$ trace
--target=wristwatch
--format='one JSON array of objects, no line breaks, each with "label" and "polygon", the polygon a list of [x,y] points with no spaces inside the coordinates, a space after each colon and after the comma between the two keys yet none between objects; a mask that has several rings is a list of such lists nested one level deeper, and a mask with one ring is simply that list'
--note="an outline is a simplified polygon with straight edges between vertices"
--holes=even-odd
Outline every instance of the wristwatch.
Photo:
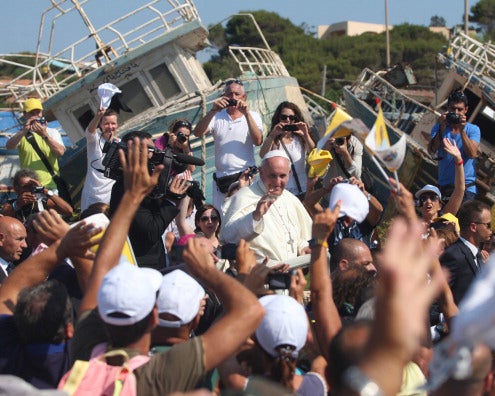
[{"label": "wristwatch", "polygon": [[48,197],[52,197],[54,196],[54,192],[51,190],[47,190],[46,196],[47,195]]},{"label": "wristwatch", "polygon": [[308,243],[310,248],[316,247],[317,246],[321,246],[325,248],[328,248],[328,244],[326,240],[322,239],[317,239],[313,238],[308,241]]}]

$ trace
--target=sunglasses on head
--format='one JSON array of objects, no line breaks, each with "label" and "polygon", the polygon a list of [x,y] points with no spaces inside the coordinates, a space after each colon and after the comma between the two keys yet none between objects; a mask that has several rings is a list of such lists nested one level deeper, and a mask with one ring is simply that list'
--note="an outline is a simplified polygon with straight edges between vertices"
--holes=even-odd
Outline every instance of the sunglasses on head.
[{"label": "sunglasses on head", "polygon": [[200,219],[201,222],[206,222],[210,220],[213,222],[220,220],[218,219],[220,218],[216,215],[213,215],[209,216],[203,215],[205,216],[201,216]]},{"label": "sunglasses on head", "polygon": [[224,84],[227,86],[233,84],[237,84],[243,86],[243,85],[242,81],[241,81],[237,79],[233,79],[228,81]]},{"label": "sunglasses on head", "polygon": [[294,121],[298,118],[294,115],[290,115],[282,114],[279,116],[280,120],[287,120]]},{"label": "sunglasses on head", "polygon": [[172,129],[173,133],[174,132],[180,128],[183,127],[185,127],[191,131],[192,130],[192,126],[190,122],[181,120],[175,123]]}]

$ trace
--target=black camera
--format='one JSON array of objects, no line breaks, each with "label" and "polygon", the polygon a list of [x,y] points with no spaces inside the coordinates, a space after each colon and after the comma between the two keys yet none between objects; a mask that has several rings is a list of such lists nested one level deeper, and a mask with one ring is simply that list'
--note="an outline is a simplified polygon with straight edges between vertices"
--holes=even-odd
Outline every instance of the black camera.
[{"label": "black camera", "polygon": [[237,106],[238,101],[235,99],[228,99],[228,106]]},{"label": "black camera", "polygon": [[283,126],[283,130],[286,131],[297,131],[299,129],[297,125],[293,124],[286,124]]},{"label": "black camera", "polygon": [[252,177],[256,174],[257,174],[259,170],[257,166],[251,166],[248,168],[249,170],[247,174],[248,177]]},{"label": "black camera", "polygon": [[345,143],[345,139],[344,137],[340,137],[335,139],[335,144],[339,146],[344,145]]},{"label": "black camera", "polygon": [[185,143],[188,139],[188,135],[187,137],[183,132],[179,132],[175,135],[177,136],[177,141],[181,144]]},{"label": "black camera", "polygon": [[37,186],[33,187],[33,188],[31,192],[33,194],[43,194],[44,192],[44,187],[42,186]]},{"label": "black camera", "polygon": [[462,123],[461,122],[461,115],[456,113],[457,112],[448,112],[446,115],[446,119],[449,124],[453,124],[453,125]]},{"label": "black camera", "polygon": [[278,272],[274,273],[268,274],[267,279],[267,283],[270,290],[281,290],[290,289],[291,281],[291,273],[289,272]]},{"label": "black camera", "polygon": [[31,121],[30,125],[31,125],[36,122],[42,125],[46,125],[47,123],[46,118],[44,117],[39,117]]}]

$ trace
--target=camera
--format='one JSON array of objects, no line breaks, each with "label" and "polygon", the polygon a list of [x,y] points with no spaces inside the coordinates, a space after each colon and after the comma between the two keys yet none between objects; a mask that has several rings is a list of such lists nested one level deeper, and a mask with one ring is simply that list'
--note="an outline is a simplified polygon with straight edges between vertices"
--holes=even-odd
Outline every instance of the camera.
[{"label": "camera", "polygon": [[299,129],[297,125],[293,124],[286,124],[283,126],[283,130],[286,131],[297,131]]},{"label": "camera", "polygon": [[228,99],[228,106],[237,106],[238,101],[235,99]]},{"label": "camera", "polygon": [[339,146],[344,145],[345,143],[345,139],[344,137],[340,137],[335,139],[335,144]]},{"label": "camera", "polygon": [[176,134],[177,140],[180,144],[181,144],[185,143],[188,139],[188,138],[183,132],[179,132]]},{"label": "camera", "polygon": [[44,192],[44,187],[42,186],[36,186],[32,189],[31,193],[36,194],[43,194]]},{"label": "camera", "polygon": [[267,279],[267,283],[270,290],[279,290],[290,289],[291,281],[291,274],[290,272],[286,272],[282,273],[279,272],[275,273],[268,274]]},{"label": "camera", "polygon": [[448,112],[446,115],[446,119],[449,124],[460,124],[461,122],[461,115],[454,112]]},{"label": "camera", "polygon": [[[188,165],[192,164],[201,166],[204,165],[204,161],[186,154],[173,154],[170,149],[162,150],[148,146],[148,152],[150,156],[148,159],[148,169],[151,175],[156,166],[163,164],[164,168],[160,174],[158,184],[148,196],[157,199],[166,195],[168,191],[169,180],[171,175],[178,174],[186,170]],[[123,176],[119,155],[119,149],[122,149],[127,155],[127,146],[126,142],[117,142],[106,142],[102,150],[105,155],[101,163],[105,168],[103,172],[105,176],[114,180],[120,180]],[[187,193],[191,193],[193,200],[198,200],[202,194],[198,184],[189,186]]]},{"label": "camera", "polygon": [[259,171],[257,166],[251,166],[248,168],[249,170],[247,174],[248,177],[252,177],[256,174],[259,172],[257,171]]},{"label": "camera", "polygon": [[30,125],[31,125],[36,122],[42,125],[46,125],[47,123],[46,118],[44,117],[39,117],[31,121]]}]

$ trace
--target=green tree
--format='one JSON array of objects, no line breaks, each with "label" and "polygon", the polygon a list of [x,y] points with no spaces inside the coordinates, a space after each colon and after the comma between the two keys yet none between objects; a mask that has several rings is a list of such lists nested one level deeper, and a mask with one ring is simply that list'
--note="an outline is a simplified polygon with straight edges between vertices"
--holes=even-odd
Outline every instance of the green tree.
[{"label": "green tree", "polygon": [[495,39],[495,0],[480,0],[470,8],[471,12],[469,16],[470,22],[475,22],[481,27],[482,31],[486,34],[487,38],[492,40]]},{"label": "green tree", "polygon": [[442,17],[437,15],[435,15],[430,18],[430,27],[444,27],[446,26],[446,22],[445,18]]}]

